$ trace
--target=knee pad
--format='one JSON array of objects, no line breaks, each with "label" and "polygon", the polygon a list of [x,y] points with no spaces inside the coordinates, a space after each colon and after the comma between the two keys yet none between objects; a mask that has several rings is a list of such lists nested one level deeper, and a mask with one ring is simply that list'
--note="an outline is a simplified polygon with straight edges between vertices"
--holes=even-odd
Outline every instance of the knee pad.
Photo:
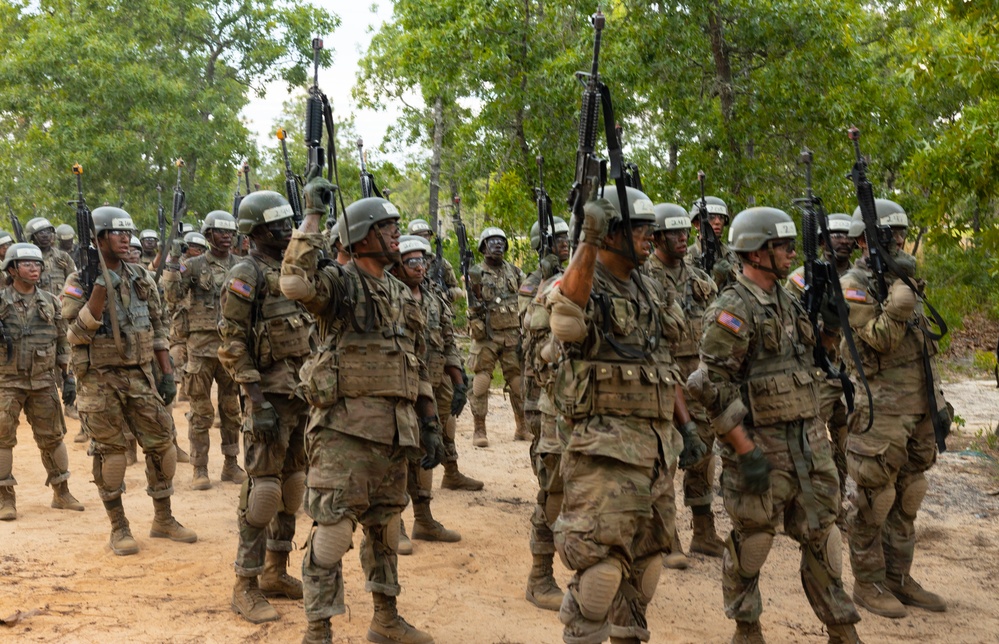
[{"label": "knee pad", "polygon": [[13,463],[12,449],[0,449],[0,480],[5,480],[10,478],[12,473],[12,461]]},{"label": "knee pad", "polygon": [[[68,453],[64,443],[60,443],[50,454],[53,463],[60,472],[67,472],[69,467]],[[0,479],[6,478],[4,475],[3,458],[0,454]],[[7,470],[9,474],[9,464]]]},{"label": "knee pad", "polygon": [[770,551],[774,536],[768,533],[755,533],[744,538],[739,548],[739,572],[742,577],[751,578],[758,575]]},{"label": "knee pad", "polygon": [[[312,559],[320,567],[329,569],[336,565],[350,548],[352,544],[353,525],[350,520],[345,519],[331,525],[319,524],[312,537]],[[396,541],[398,539],[399,527],[396,523],[395,528]]]},{"label": "knee pad", "polygon": [[511,398],[523,399],[523,394],[522,390],[523,380],[519,375],[512,378],[508,383]]},{"label": "knee pad", "polygon": [[556,494],[548,493],[543,507],[545,518],[549,526],[553,525],[557,519],[561,510],[561,506],[564,495],[560,493]]},{"label": "knee pad", "polygon": [[831,576],[837,579],[841,578],[842,570],[842,538],[841,533],[836,524],[832,524],[828,534],[823,544],[824,558],[826,562]]},{"label": "knee pad", "polygon": [[472,393],[476,396],[485,396],[488,392],[491,381],[491,374],[486,372],[482,372],[475,374],[472,384]]},{"label": "knee pad", "polygon": [[166,480],[170,480],[175,476],[177,461],[177,452],[176,447],[171,443],[168,448],[159,456],[160,466],[161,471]]},{"label": "knee pad", "polygon": [[444,433],[445,437],[449,439],[453,442],[455,438],[456,432],[456,423],[455,418],[448,413],[446,417],[447,419],[444,423]]},{"label": "knee pad", "polygon": [[392,552],[397,552],[400,537],[401,525],[401,514],[397,514],[392,517],[385,526],[383,537],[384,542]]},{"label": "knee pad", "polygon": [[608,559],[586,569],[580,576],[577,596],[580,611],[585,618],[591,621],[601,622],[606,618],[621,582],[622,572],[620,563],[615,560]]},{"label": "knee pad", "polygon": [[919,473],[907,478],[901,497],[900,506],[903,512],[910,517],[915,517],[928,490],[928,483],[923,473]]},{"label": "knee pad", "polygon": [[632,568],[640,574],[636,574],[637,589],[642,599],[646,604],[652,601],[663,567],[663,556],[660,554],[656,554],[634,563]]},{"label": "knee pad", "polygon": [[284,512],[288,514],[295,514],[301,506],[303,499],[305,486],[306,476],[305,472],[295,472],[286,476],[282,483],[281,489]]},{"label": "knee pad", "polygon": [[280,506],[282,493],[279,481],[271,476],[251,479],[245,514],[247,523],[256,528],[265,528],[276,514]]},{"label": "knee pad", "polygon": [[109,454],[95,455],[94,459],[99,461],[100,468],[99,475],[104,488],[111,490],[116,490],[120,489],[124,481],[124,477],[127,465],[126,457],[124,453],[111,453]]},{"label": "knee pad", "polygon": [[878,525],[883,525],[888,515],[895,500],[896,492],[894,488],[888,486],[879,488],[860,490],[857,496],[857,501],[861,506],[865,506],[870,516],[871,523]]},{"label": "knee pad", "polygon": [[708,462],[705,471],[706,480],[709,488],[713,490],[714,482],[717,469],[718,457],[712,454],[708,458]]}]

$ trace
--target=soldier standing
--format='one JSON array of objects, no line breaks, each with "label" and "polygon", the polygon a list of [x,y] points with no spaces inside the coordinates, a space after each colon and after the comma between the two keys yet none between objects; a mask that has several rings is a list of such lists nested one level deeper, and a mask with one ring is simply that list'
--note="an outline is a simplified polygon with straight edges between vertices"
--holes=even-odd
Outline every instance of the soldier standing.
[{"label": "soldier standing", "polygon": [[2,261],[5,257],[6,252],[10,246],[14,243],[14,239],[10,234],[5,231],[0,230],[0,261]]},{"label": "soldier standing", "polygon": [[65,224],[60,224],[56,229],[56,233],[58,249],[70,255],[76,265],[80,265],[80,251],[79,246],[76,242],[76,233],[72,226]]},{"label": "soldier standing", "polygon": [[75,380],[68,372],[69,350],[60,304],[56,296],[37,288],[43,268],[43,256],[39,248],[31,244],[13,244],[7,251],[2,267],[9,279],[9,285],[0,288],[0,375],[0,394],[6,401],[4,412],[0,414],[0,520],[16,520],[12,449],[16,444],[16,434],[21,408],[26,413],[47,474],[46,484],[53,488],[52,508],[81,511],[85,509],[68,490],[69,467],[68,456],[63,440],[66,430],[60,409],[54,369],[61,370],[63,377],[63,401],[71,405],[76,394]]},{"label": "soldier standing", "polygon": [[[465,297],[465,290],[459,283],[456,277],[453,266],[443,258],[439,260],[432,250],[428,257],[426,271],[428,278],[435,286],[442,289],[448,304],[453,304]],[[434,231],[426,220],[417,218],[410,222],[408,226],[408,234],[423,237],[429,244],[433,244]]]},{"label": "soldier standing", "polygon": [[201,232],[210,248],[210,252],[188,259],[185,272],[181,273],[179,264],[167,263],[161,280],[167,301],[176,309],[184,309],[187,313],[187,393],[191,400],[190,431],[189,435],[191,447],[190,458],[194,470],[192,488],[196,490],[210,490],[211,484],[208,474],[209,434],[215,417],[210,398],[213,381],[217,385],[219,414],[221,422],[221,451],[225,458],[220,479],[241,484],[247,477],[238,464],[240,426],[238,392],[236,384],[220,362],[218,352],[221,341],[219,333],[220,297],[226,274],[238,261],[229,253],[237,222],[228,212],[217,210],[207,214],[202,225]]},{"label": "soldier standing", "polygon": [[[923,332],[930,328],[921,302],[922,292],[916,293],[897,274],[885,272],[888,290],[882,303],[873,296],[879,287],[868,264],[871,242],[862,232],[864,226],[859,208],[853,213],[856,236],[863,255],[841,279],[844,296],[850,305],[850,325],[858,340],[858,347],[874,401],[874,424],[864,432],[868,417],[866,397],[857,396],[857,408],[850,418],[846,449],[848,470],[858,487],[856,500],[848,515],[850,555],[855,582],[853,596],[857,604],[878,615],[893,618],[905,617],[907,605],[941,612],[946,610],[946,602],[938,595],[926,590],[910,576],[914,556],[916,515],[929,486],[924,474],[936,461],[934,415],[947,413],[945,400],[931,362],[938,349],[936,342]],[[915,258],[901,251],[909,222],[900,204],[879,198],[875,202],[881,244],[908,279],[922,291],[923,281],[915,279]],[[931,408],[930,388],[937,402],[937,409]]]},{"label": "soldier standing", "polygon": [[282,264],[281,289],[287,297],[303,302],[320,324],[342,325],[334,345],[324,349],[304,386],[313,406],[308,424],[306,510],[316,525],[308,539],[303,562],[303,580],[308,631],[303,642],[331,642],[330,617],[345,612],[341,557],[351,548],[353,528],[360,522],[364,532],[360,557],[375,608],[367,636],[370,641],[418,644],[432,642],[434,638],[408,624],[397,612],[396,598],[401,591],[397,568],[401,510],[407,505],[407,460],[422,445],[427,454],[421,465],[429,469],[439,464],[444,450],[428,372],[421,358],[424,353],[424,318],[409,288],[387,273],[387,268],[399,259],[399,212],[391,202],[378,198],[363,198],[349,205],[340,220],[339,237],[355,258],[345,266],[332,264],[317,268],[324,242],[319,223],[333,195],[333,185],[316,177],[305,188],[305,221],[290,243]]},{"label": "soldier standing", "polygon": [[[719,291],[726,285],[735,281],[739,273],[740,268],[739,257],[725,242],[723,235],[724,229],[731,222],[727,205],[722,199],[712,196],[708,196],[704,198],[708,215],[708,223],[713,231],[717,244],[717,253],[711,273]],[[702,254],[702,241],[699,237],[688,249],[686,260],[689,265],[700,267]],[[700,220],[700,199],[694,203],[689,212],[692,226],[699,232]]]},{"label": "soldier standing", "polygon": [[759,620],[763,609],[758,578],[779,526],[801,545],[801,580],[810,605],[827,628],[830,642],[859,642],[853,626],[860,618],[841,581],[841,535],[835,523],[839,507],[839,484],[828,438],[818,418],[817,380],[823,376],[812,364],[812,348],[815,342],[812,326],[801,304],[779,284],[788,274],[795,255],[796,230],[792,218],[779,209],[760,207],[739,212],[732,225],[732,247],[742,259],[742,271],[735,284],[727,286],[708,309],[700,348],[701,366],[688,378],[688,390],[704,404],[722,444],[724,504],[734,526],[723,561],[723,598],[726,616],[737,621],[733,643],[764,642]]},{"label": "soldier standing", "polygon": [[158,254],[159,236],[155,230],[150,229],[146,229],[141,231],[139,238],[141,246],[141,263],[150,270]]},{"label": "soldier standing", "polygon": [[467,367],[473,372],[472,391],[469,400],[474,422],[473,444],[477,447],[487,447],[486,417],[488,412],[488,394],[494,368],[499,361],[505,379],[516,423],[515,440],[531,440],[531,434],[525,426],[522,396],[519,317],[517,300],[519,288],[525,276],[519,268],[503,259],[508,247],[506,234],[500,228],[488,227],[481,232],[478,242],[478,251],[483,254],[483,262],[473,265],[469,271],[470,287],[476,302],[469,302],[468,317],[472,341]]},{"label": "soldier standing", "polygon": [[264,596],[282,595],[292,599],[302,599],[302,583],[286,573],[295,531],[295,515],[302,502],[306,469],[304,434],[309,410],[300,393],[299,369],[311,351],[309,317],[301,305],[286,298],[279,290],[280,260],[292,234],[293,211],[285,198],[276,192],[258,190],[244,197],[239,208],[238,230],[254,239],[253,251],[224,275],[221,304],[219,361],[242,389],[245,402],[243,432],[245,466],[250,478],[244,484],[237,513],[239,540],[235,565],[236,579],[231,606],[249,622],[260,623],[280,618]]},{"label": "soldier standing", "polygon": [[28,221],[24,228],[24,233],[28,241],[36,245],[42,251],[45,266],[39,282],[38,287],[56,296],[60,295],[68,275],[76,270],[76,265],[72,257],[67,253],[53,246],[55,239],[55,228],[45,217],[35,217]]},{"label": "soldier standing", "polygon": [[[551,333],[564,346],[558,369],[555,404],[563,418],[567,440],[560,465],[564,486],[564,499],[554,529],[556,546],[563,561],[575,572],[559,609],[565,643],[599,643],[610,637],[612,642],[623,644],[649,639],[645,614],[655,592],[663,566],[662,555],[672,545],[675,514],[671,468],[681,449],[681,437],[672,424],[674,416],[689,422],[667,343],[678,338],[683,316],[661,288],[638,271],[650,252],[655,217],[652,202],[640,190],[626,189],[631,226],[622,220],[617,190],[606,190],[608,199],[586,203],[580,243],[563,275],[548,297]],[[682,467],[701,459],[707,449],[692,430],[683,437]]]},{"label": "soldier standing", "polygon": [[[149,537],[192,543],[198,539],[195,532],[182,526],[172,515],[170,499],[178,454],[173,444],[173,424],[163,405],[172,400],[177,391],[167,350],[166,328],[162,318],[158,291],[150,273],[140,266],[123,262],[135,226],[127,212],[115,207],[99,207],[92,212],[97,248],[107,265],[88,295],[82,288],[78,272],[67,278],[62,304],[72,356],[73,369],[79,379],[79,410],[83,427],[91,442],[89,453],[94,457],[93,476],[112,525],[110,546],[117,556],[138,553],[122,504],[126,463],[125,438],[128,417],[146,456],[147,493],[153,498],[155,514]],[[155,383],[151,363],[155,356],[162,375]],[[108,289],[105,275],[112,281]]]},{"label": "soldier standing", "polygon": [[[687,244],[691,223],[686,211],[678,204],[664,203],[655,206],[656,226],[654,237],[654,252],[642,270],[671,294],[683,309],[686,331],[682,339],[670,348],[679,368],[682,387],[691,373],[698,368],[699,357],[699,344],[703,329],[703,314],[717,294],[717,287],[711,277],[697,266],[684,261],[688,251]],[[694,400],[688,400],[688,408],[699,437],[709,450],[703,459],[685,470],[683,483],[684,503],[691,508],[693,529],[690,551],[720,558],[724,551],[724,543],[716,533],[712,508],[715,462],[712,450],[715,440],[706,411],[700,403]],[[686,568],[687,562],[678,542],[675,548],[667,557],[667,566]]]}]

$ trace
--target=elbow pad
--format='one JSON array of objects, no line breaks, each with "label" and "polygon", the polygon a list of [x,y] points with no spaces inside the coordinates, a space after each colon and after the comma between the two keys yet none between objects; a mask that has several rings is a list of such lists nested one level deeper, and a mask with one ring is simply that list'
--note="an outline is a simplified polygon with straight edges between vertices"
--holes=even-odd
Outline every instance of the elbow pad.
[{"label": "elbow pad", "polygon": [[552,304],[552,311],[549,323],[554,337],[560,341],[565,343],[580,342],[586,338],[587,332],[586,319],[582,309],[576,304],[556,290],[550,297]]},{"label": "elbow pad", "polygon": [[292,300],[305,302],[309,301],[315,297],[316,291],[314,285],[306,279],[304,272],[298,267],[286,264],[283,268],[282,274],[279,279],[280,290],[286,297]]}]

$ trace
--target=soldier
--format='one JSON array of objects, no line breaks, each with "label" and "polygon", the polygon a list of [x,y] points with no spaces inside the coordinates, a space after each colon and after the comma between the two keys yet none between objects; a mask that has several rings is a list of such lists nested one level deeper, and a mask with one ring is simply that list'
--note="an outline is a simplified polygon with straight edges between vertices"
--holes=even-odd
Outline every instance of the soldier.
[{"label": "soldier", "polygon": [[76,265],[72,257],[67,253],[52,246],[55,239],[55,228],[45,217],[35,217],[28,221],[24,227],[24,234],[28,241],[36,245],[41,251],[44,258],[45,268],[37,286],[57,296],[61,293],[68,275],[76,270]]},{"label": "soldier", "polygon": [[[444,291],[449,304],[453,304],[465,297],[465,292],[456,277],[453,266],[442,258],[440,261],[432,251],[428,258],[427,275],[434,285]],[[431,246],[435,234],[429,223],[423,219],[415,219],[408,224],[408,234],[423,237]]]},{"label": "soldier", "polygon": [[146,268],[151,268],[158,254],[159,236],[155,230],[149,229],[145,229],[140,232],[139,239],[141,246],[141,262]]},{"label": "soldier", "polygon": [[[299,371],[310,350],[310,319],[300,304],[283,297],[278,286],[281,258],[291,236],[293,212],[286,199],[276,192],[258,190],[244,197],[240,205],[238,225],[240,232],[253,238],[255,246],[247,258],[234,264],[223,279],[218,360],[242,390],[245,403],[243,431],[245,467],[250,478],[244,483],[237,512],[239,543],[235,564],[236,579],[231,606],[249,622],[258,623],[279,619],[278,613],[264,597],[282,595],[294,600],[303,598],[301,582],[287,574],[287,563],[295,532],[295,515],[302,502],[306,467],[304,437],[308,408],[299,391]],[[214,227],[208,237],[221,241],[223,216],[232,217],[218,210],[205,218],[206,229]]]},{"label": "soldier", "polygon": [[180,264],[166,263],[162,279],[166,299],[176,310],[183,309],[187,315],[187,393],[191,401],[190,427],[191,463],[193,470],[192,489],[205,490],[212,488],[208,473],[208,459],[210,444],[209,432],[213,425],[214,413],[210,398],[213,382],[217,385],[218,411],[221,422],[221,450],[225,460],[219,479],[239,484],[247,478],[238,464],[240,415],[237,385],[219,361],[219,301],[226,274],[238,261],[229,253],[237,222],[228,212],[217,210],[207,214],[202,224],[201,234],[187,233],[189,249],[197,246],[195,235],[202,237],[210,247],[210,252],[187,259],[185,273],[180,273]]},{"label": "soldier", "polygon": [[[722,234],[730,219],[727,204],[720,198],[706,195],[705,199],[709,225],[714,233],[717,244],[717,252],[711,272],[719,291],[726,285],[736,280],[740,270],[739,257],[726,243]],[[687,263],[693,266],[701,267],[701,241],[700,237],[688,249],[686,257]],[[692,227],[700,232],[700,200],[696,200],[689,211]]]},{"label": "soldier", "polygon": [[762,609],[758,578],[779,526],[801,545],[801,580],[810,605],[827,628],[830,642],[859,642],[853,626],[860,618],[841,581],[841,535],[835,522],[839,506],[839,485],[828,439],[818,419],[817,381],[823,374],[812,365],[813,329],[801,304],[781,286],[794,259],[796,232],[792,218],[776,208],[757,207],[740,212],[731,225],[732,248],[739,254],[743,265],[736,283],[726,287],[707,310],[700,350],[701,364],[688,380],[688,390],[706,406],[713,427],[721,440],[723,501],[734,526],[723,561],[723,598],[726,615],[738,623],[732,642],[764,642],[759,620]]},{"label": "soldier", "polygon": [[204,235],[195,231],[191,231],[184,234],[184,244],[187,248],[184,252],[184,256],[189,259],[203,255],[208,249],[208,242]]},{"label": "soldier", "polygon": [[427,454],[421,464],[428,469],[438,465],[444,451],[428,371],[424,362],[424,318],[409,288],[386,272],[399,258],[399,212],[390,201],[372,197],[350,203],[340,220],[339,237],[355,258],[345,266],[326,264],[320,269],[316,264],[324,244],[319,222],[333,196],[333,185],[316,177],[305,188],[305,221],[290,242],[282,264],[281,289],[287,297],[303,302],[321,326],[328,323],[342,327],[333,344],[324,349],[303,385],[312,404],[307,455],[309,463],[304,507],[316,526],[309,536],[303,560],[303,580],[308,630],[303,642],[331,642],[330,617],[345,612],[341,557],[351,548],[353,528],[360,522],[364,532],[360,557],[375,608],[367,636],[370,642],[432,643],[433,637],[412,627],[397,613],[396,598],[401,590],[397,571],[400,513],[407,503],[407,460],[422,445]]},{"label": "soldier", "polygon": [[617,644],[649,640],[645,611],[652,600],[663,565],[661,554],[670,548],[675,530],[675,509],[671,471],[681,447],[681,437],[671,422],[676,416],[687,431],[682,440],[681,466],[700,460],[706,449],[689,426],[683,395],[675,380],[675,369],[667,343],[678,339],[683,315],[659,286],[638,271],[649,255],[655,219],[652,202],[639,190],[627,188],[627,205],[631,215],[630,232],[621,215],[617,190],[606,190],[607,199],[586,203],[579,244],[564,274],[548,295],[551,334],[562,344],[555,392],[566,441],[560,466],[565,491],[560,512],[554,526],[555,544],[561,558],[575,572],[560,608],[564,642],[586,644],[610,640]]},{"label": "soldier", "polygon": [[[856,412],[850,416],[846,449],[848,471],[858,486],[855,502],[848,515],[851,566],[855,577],[853,596],[857,604],[878,615],[893,618],[906,616],[905,604],[933,611],[946,611],[946,602],[938,595],[928,591],[910,576],[915,547],[915,517],[929,486],[924,473],[936,462],[934,415],[947,414],[945,400],[931,362],[938,349],[936,341],[925,334],[930,328],[921,303],[923,282],[915,278],[915,259],[902,251],[909,218],[900,205],[890,200],[875,199],[881,246],[920,293],[916,292],[895,272],[884,273],[888,290],[882,303],[875,298],[879,286],[868,264],[871,242],[862,232],[864,226],[859,207],[854,213],[854,233],[863,255],[841,279],[844,295],[850,305],[850,320],[874,402],[874,424],[865,432],[868,414],[866,397],[858,396]],[[933,389],[938,409],[931,409],[929,388]],[[942,422],[949,427],[949,417]]]},{"label": "soldier", "polygon": [[[703,328],[703,314],[717,294],[717,288],[711,277],[697,266],[684,261],[688,251],[687,242],[691,225],[687,212],[679,204],[663,203],[655,206],[656,222],[654,237],[654,253],[643,267],[643,271],[673,296],[683,309],[686,331],[682,340],[670,348],[679,368],[682,386],[699,364],[698,348]],[[705,408],[695,400],[688,400],[688,408],[695,423],[698,436],[709,450],[702,460],[685,470],[683,483],[684,503],[691,508],[693,529],[690,551],[720,558],[724,551],[724,543],[716,533],[712,508],[715,460],[712,451],[714,437]],[[677,540],[676,546],[666,557],[667,567],[687,568],[687,560]]]},{"label": "soldier", "polygon": [[[144,451],[146,463],[147,492],[153,499],[155,514],[149,537],[192,543],[198,540],[195,532],[182,526],[172,515],[170,500],[178,455],[172,442],[173,424],[163,405],[171,401],[177,391],[167,351],[166,327],[162,319],[158,290],[150,273],[139,265],[123,263],[135,225],[126,211],[113,207],[99,207],[92,212],[97,248],[103,258],[103,269],[89,294],[82,289],[79,273],[70,274],[63,293],[63,315],[68,325],[67,337],[71,346],[73,369],[79,380],[79,411],[83,428],[91,441],[89,452],[93,457],[93,476],[112,525],[109,547],[118,556],[138,553],[138,546],[130,531],[120,496],[124,493],[126,416]],[[161,372],[160,380],[155,383],[151,363],[155,356]],[[105,286],[110,277],[111,289]]]},{"label": "soldier", "polygon": [[47,474],[46,484],[53,488],[52,508],[81,511],[85,509],[68,490],[69,467],[68,456],[63,440],[66,430],[60,408],[54,370],[58,368],[63,374],[63,401],[70,405],[76,395],[76,382],[68,372],[69,347],[58,297],[36,287],[43,270],[43,257],[39,247],[20,242],[9,247],[1,268],[9,278],[9,285],[0,289],[0,355],[0,394],[6,401],[0,417],[0,520],[16,520],[12,449],[16,444],[16,434],[21,408],[26,413]]},{"label": "soldier", "polygon": [[[180,374],[179,393],[178,400],[182,402],[189,401],[188,390],[189,375],[187,371],[188,356],[187,349],[189,331],[188,312],[185,307],[173,307],[164,297],[167,313],[171,321],[169,336],[170,354],[176,372]],[[185,230],[183,240],[175,239],[167,258],[167,262],[177,262],[173,258],[179,258],[179,271],[183,274],[187,269],[186,263],[189,259],[200,256],[207,247],[207,240],[200,234],[188,229],[191,225],[181,222],[180,229]],[[162,275],[160,287],[165,292]],[[188,244],[188,238],[194,243]],[[172,408],[168,409],[172,416]]]},{"label": "soldier", "polygon": [[69,254],[77,267],[80,263],[80,250],[79,246],[76,242],[76,233],[72,226],[65,224],[61,224],[55,228],[58,242],[58,249]]},{"label": "soldier", "polygon": [[469,269],[470,287],[476,301],[469,302],[468,317],[472,341],[467,367],[473,372],[472,391],[469,400],[474,422],[473,444],[477,447],[487,447],[486,416],[488,412],[488,392],[496,362],[500,363],[513,410],[516,425],[515,440],[531,440],[531,433],[524,425],[522,394],[519,322],[517,296],[519,288],[525,277],[519,268],[503,259],[508,247],[506,234],[499,228],[487,227],[479,234],[478,249],[485,259]]},{"label": "soldier", "polygon": [[[841,500],[845,498],[847,473],[846,464],[846,446],[848,433],[847,420],[847,408],[843,395],[842,381],[826,377],[819,381],[820,418],[829,433],[839,480]],[[833,249],[825,250],[824,238],[820,235],[818,242],[827,260],[833,262],[840,277],[851,267],[850,257],[856,246],[856,241],[850,234],[852,216],[841,213],[833,213],[826,218]],[[839,347],[842,336],[840,319],[835,316],[823,315],[821,339],[831,364],[845,368],[840,358]],[[786,283],[787,290],[803,299],[805,286],[804,265],[792,272]],[[842,532],[846,530],[845,519],[845,504],[840,507],[837,523]]]},{"label": "soldier", "polygon": [[10,246],[14,243],[14,239],[10,234],[5,231],[0,230],[0,261],[6,258],[5,257],[6,252]]},{"label": "soldier", "polygon": [[138,237],[132,236],[130,240],[130,250],[128,259],[126,260],[130,263],[141,263],[142,253],[142,248],[141,243]]}]

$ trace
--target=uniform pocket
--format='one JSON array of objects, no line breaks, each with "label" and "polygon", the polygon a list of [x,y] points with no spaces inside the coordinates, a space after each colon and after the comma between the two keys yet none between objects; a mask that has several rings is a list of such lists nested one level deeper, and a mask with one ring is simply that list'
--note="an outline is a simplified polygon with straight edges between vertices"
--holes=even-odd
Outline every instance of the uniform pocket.
[{"label": "uniform pocket", "polygon": [[856,482],[858,486],[870,488],[887,486],[891,479],[891,474],[887,459],[887,453],[890,447],[890,440],[868,434],[852,434],[847,437],[847,463],[848,473]]}]

